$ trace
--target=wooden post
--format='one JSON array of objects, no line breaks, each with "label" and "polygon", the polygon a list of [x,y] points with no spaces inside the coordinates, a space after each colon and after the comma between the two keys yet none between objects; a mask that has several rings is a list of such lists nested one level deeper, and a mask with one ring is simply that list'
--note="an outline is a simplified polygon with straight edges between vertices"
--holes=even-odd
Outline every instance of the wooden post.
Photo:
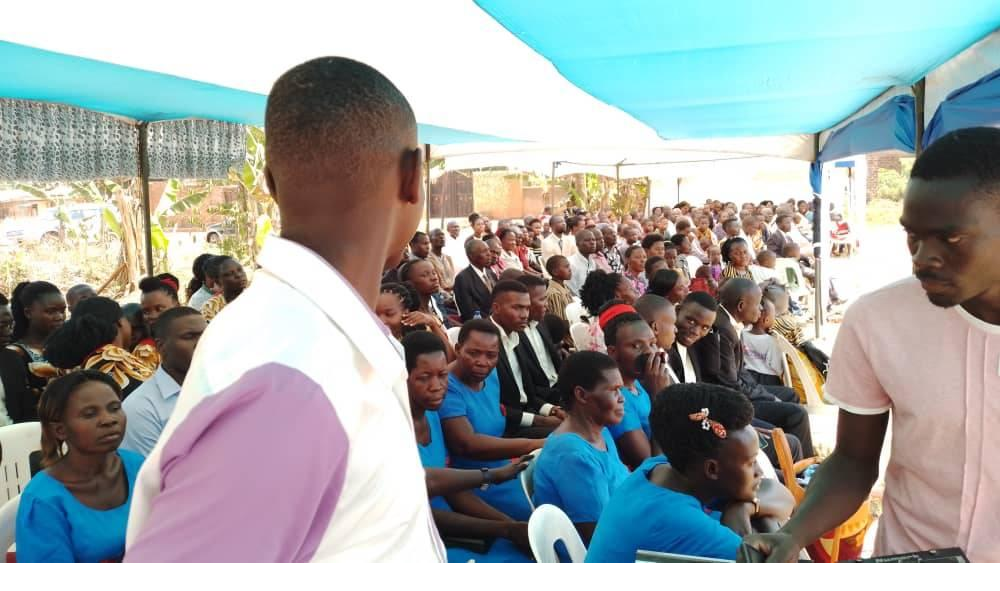
[{"label": "wooden post", "polygon": [[556,169],[558,165],[558,161],[554,161],[552,164],[550,180],[550,184],[549,201],[548,206],[555,207],[555,198],[556,176]]},{"label": "wooden post", "polygon": [[152,238],[151,233],[151,212],[149,190],[149,178],[150,174],[148,152],[148,122],[140,122],[138,126],[139,138],[138,155],[139,165],[139,181],[143,222],[145,254],[145,264],[148,277],[154,275]]}]

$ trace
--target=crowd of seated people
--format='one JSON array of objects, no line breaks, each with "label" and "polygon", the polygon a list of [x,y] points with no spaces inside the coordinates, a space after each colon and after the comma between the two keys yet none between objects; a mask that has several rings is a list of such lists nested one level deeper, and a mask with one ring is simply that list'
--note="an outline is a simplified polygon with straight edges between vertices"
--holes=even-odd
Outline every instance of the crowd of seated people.
[{"label": "crowd of seated people", "polygon": [[[427,472],[428,497],[452,561],[518,562],[532,560],[525,525],[534,505],[553,504],[567,513],[597,560],[634,560],[633,547],[729,556],[732,540],[746,530],[747,492],[760,480],[751,465],[717,490],[700,481],[704,466],[733,461],[734,454],[764,458],[768,429],[779,426],[789,432],[796,453],[812,454],[808,417],[794,392],[781,386],[768,334],[779,334],[791,343],[822,379],[826,358],[802,333],[800,318],[791,314],[787,290],[773,280],[759,288],[750,246],[762,230],[751,215],[741,221],[723,204],[709,203],[706,207],[662,210],[651,218],[592,216],[582,212],[495,223],[475,214],[467,237],[457,225],[414,235],[408,250],[386,275],[373,311],[405,357],[417,449]],[[35,466],[41,475],[28,489],[18,523],[19,559],[96,561],[121,559],[131,480],[143,458],[154,449],[174,409],[201,333],[247,286],[246,270],[235,258],[205,254],[196,259],[183,295],[179,278],[166,272],[141,281],[139,303],[125,307],[81,284],[64,293],[46,281],[23,283],[0,303],[0,376],[3,386],[1,424],[42,420],[45,443]],[[689,545],[657,547],[636,528],[634,540],[622,541],[614,523],[662,495],[679,507],[692,507],[691,518],[645,519],[652,531],[706,524]],[[674,441],[657,432],[657,405],[662,430],[701,423],[681,417],[667,401],[692,395],[719,402],[719,423],[734,435],[730,440]],[[789,214],[781,213],[765,239],[766,252],[799,255]],[[80,485],[78,457],[96,446],[103,450],[97,477]],[[764,496],[752,517],[785,518],[782,498],[766,505]],[[517,476],[532,460],[535,465],[533,498],[528,498]],[[579,348],[570,323],[585,324],[585,346]],[[714,230],[725,222],[729,232],[720,236]],[[85,413],[77,424],[65,413]],[[756,438],[740,435],[748,424]],[[615,503],[620,495],[641,500]]]}]

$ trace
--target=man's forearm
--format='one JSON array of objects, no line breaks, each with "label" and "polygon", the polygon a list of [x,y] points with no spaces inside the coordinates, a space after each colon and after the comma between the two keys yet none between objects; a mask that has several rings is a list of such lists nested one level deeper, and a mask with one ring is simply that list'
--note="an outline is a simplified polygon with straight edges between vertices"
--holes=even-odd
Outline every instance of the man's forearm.
[{"label": "man's forearm", "polygon": [[805,498],[783,531],[789,534],[803,547],[817,540],[824,534],[850,518],[867,498],[878,476],[877,462],[874,467],[841,455],[835,451],[822,465],[812,480]]}]

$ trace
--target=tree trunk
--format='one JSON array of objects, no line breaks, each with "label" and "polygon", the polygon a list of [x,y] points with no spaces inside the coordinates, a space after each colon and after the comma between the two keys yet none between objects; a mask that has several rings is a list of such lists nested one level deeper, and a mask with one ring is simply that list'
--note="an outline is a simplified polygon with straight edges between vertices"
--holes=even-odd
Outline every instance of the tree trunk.
[{"label": "tree trunk", "polygon": [[115,192],[116,203],[121,215],[122,225],[122,245],[123,263],[125,267],[124,279],[125,283],[124,293],[129,294],[138,287],[141,273],[140,256],[140,243],[136,231],[134,199],[123,190]]}]

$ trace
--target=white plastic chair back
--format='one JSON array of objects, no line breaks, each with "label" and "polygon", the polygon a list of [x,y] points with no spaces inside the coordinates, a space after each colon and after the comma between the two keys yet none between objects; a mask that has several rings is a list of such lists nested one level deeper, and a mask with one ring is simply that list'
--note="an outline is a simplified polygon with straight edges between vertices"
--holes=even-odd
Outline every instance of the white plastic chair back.
[{"label": "white plastic chair back", "polygon": [[584,309],[582,305],[579,301],[574,300],[566,306],[565,313],[568,322],[571,326],[576,323],[581,322]]},{"label": "white plastic chair back", "polygon": [[5,502],[19,495],[30,479],[29,455],[33,452],[41,449],[41,428],[39,422],[30,422],[0,427],[0,502]]},{"label": "white plastic chair back", "polygon": [[584,351],[589,350],[589,346],[591,338],[588,324],[582,322],[578,322],[570,326],[570,334],[577,351]]},{"label": "white plastic chair back", "polygon": [[810,294],[809,289],[800,267],[798,261],[792,258],[777,258],[775,269],[787,282],[786,287],[790,295],[797,300],[807,298]]},{"label": "white plastic chair back", "polygon": [[6,554],[15,543],[16,518],[20,496],[15,496],[14,498],[0,505],[0,563],[4,563]]},{"label": "white plastic chair back", "polygon": [[453,347],[457,345],[459,334],[461,330],[461,326],[448,328],[446,332],[450,343]]},{"label": "white plastic chair back", "polygon": [[528,464],[527,468],[520,473],[520,481],[524,492],[533,511],[535,508],[532,500],[534,488],[533,485],[533,472],[542,452],[542,449],[537,449],[532,455],[533,459]]},{"label": "white plastic chair back", "polygon": [[586,556],[586,548],[579,534],[566,514],[556,506],[548,504],[544,504],[535,509],[529,520],[528,527],[529,542],[537,563],[560,563],[559,559],[555,549],[555,543],[561,539],[564,544],[572,563],[583,563]]},{"label": "white plastic chair back", "polygon": [[808,407],[821,407],[825,405],[822,395],[816,388],[814,382],[809,378],[810,374],[802,359],[798,354],[798,350],[786,339],[779,334],[772,335],[776,340],[781,351],[786,359],[798,376],[803,386],[806,397],[806,402]]},{"label": "white plastic chair back", "polygon": [[[788,354],[783,350],[781,350],[782,354],[781,358],[782,370],[782,380],[785,387],[793,388],[793,382],[788,359]],[[775,334],[770,336],[775,337]]]}]

